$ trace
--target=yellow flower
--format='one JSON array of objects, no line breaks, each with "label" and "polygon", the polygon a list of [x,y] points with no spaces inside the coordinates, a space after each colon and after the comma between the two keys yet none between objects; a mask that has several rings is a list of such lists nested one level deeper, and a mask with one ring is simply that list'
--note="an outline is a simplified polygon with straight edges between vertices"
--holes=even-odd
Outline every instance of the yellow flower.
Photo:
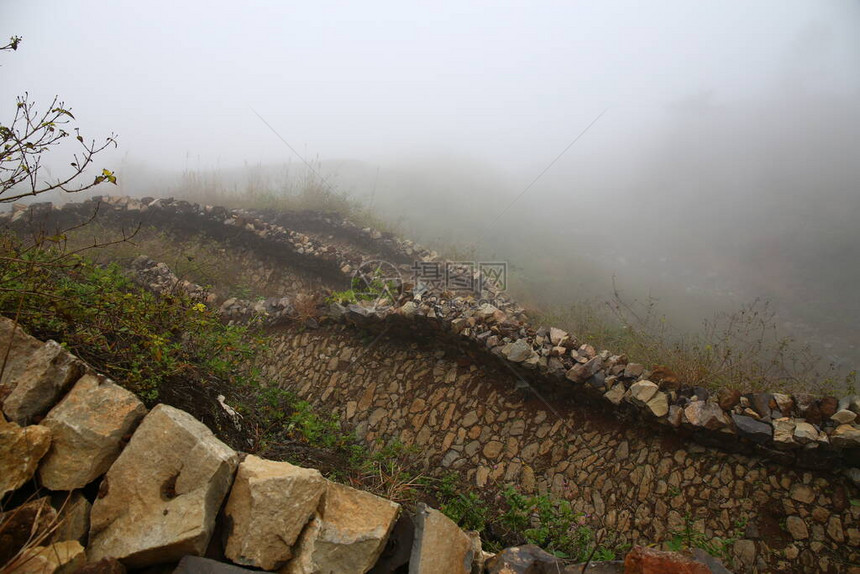
[{"label": "yellow flower", "polygon": [[206,306],[202,303],[197,303],[191,308],[195,311],[203,313],[206,309]]}]

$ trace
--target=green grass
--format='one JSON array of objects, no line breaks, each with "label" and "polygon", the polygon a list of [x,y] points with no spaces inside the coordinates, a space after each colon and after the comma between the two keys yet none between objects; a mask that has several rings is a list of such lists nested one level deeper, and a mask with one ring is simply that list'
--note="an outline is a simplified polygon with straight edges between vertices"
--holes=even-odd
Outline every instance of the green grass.
[{"label": "green grass", "polygon": [[709,537],[704,533],[694,528],[692,518],[688,515],[685,519],[683,528],[669,532],[671,537],[667,543],[668,550],[677,551],[699,548],[711,555],[718,558],[730,567],[733,566],[734,558],[732,551],[734,543],[742,537],[746,524],[746,520],[739,520],[734,524],[734,529],[729,537]]},{"label": "green grass", "polygon": [[101,266],[80,255],[65,256],[59,248],[30,250],[17,256],[7,254],[0,276],[0,313],[17,319],[30,333],[39,338],[57,340],[98,370],[123,383],[128,388],[150,402],[157,400],[160,386],[177,379],[203,380],[212,376],[239,385],[248,384],[248,375],[239,367],[252,357],[260,341],[248,327],[223,325],[215,311],[181,294],[159,297],[134,285],[115,264]]},{"label": "green grass", "polygon": [[582,563],[591,557],[595,560],[612,560],[623,556],[629,545],[619,543],[614,535],[599,539],[589,523],[590,517],[582,513],[574,512],[569,501],[546,494],[526,495],[509,485],[499,491],[496,501],[488,502],[475,490],[464,485],[460,476],[455,473],[449,473],[431,483],[441,511],[464,529],[479,531],[484,541],[484,547],[492,551],[498,551],[507,546],[526,544],[535,544],[558,557]]}]

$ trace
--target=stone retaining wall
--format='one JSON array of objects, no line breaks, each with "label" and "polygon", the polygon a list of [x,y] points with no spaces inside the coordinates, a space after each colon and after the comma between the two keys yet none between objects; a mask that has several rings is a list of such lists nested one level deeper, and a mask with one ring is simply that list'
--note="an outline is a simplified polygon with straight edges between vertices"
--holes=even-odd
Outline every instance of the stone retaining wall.
[{"label": "stone retaining wall", "polygon": [[[403,515],[397,503],[324,479],[318,471],[235,452],[187,412],[161,404],[148,411],[133,394],[87,368],[83,363],[53,342],[41,343],[21,331],[13,321],[0,316],[0,347],[9,350],[0,396],[0,567],[9,574],[116,573],[181,562],[178,571],[252,572],[194,558],[206,555],[244,566],[287,574],[364,574],[371,570],[385,574],[407,564],[409,574],[482,574],[485,556],[476,533],[465,533],[439,511],[420,505],[414,518]],[[33,408],[22,412],[18,398],[26,397]],[[395,529],[395,524],[405,521],[416,527]]]},{"label": "stone retaining wall", "polygon": [[[668,427],[696,429],[698,438],[731,450],[739,443],[789,465],[855,469],[860,466],[860,426],[855,422],[860,412],[860,395],[840,398],[772,393],[743,393],[731,390],[713,392],[676,383],[649,380],[650,372],[642,365],[629,364],[626,356],[597,350],[564,331],[533,326],[515,303],[491,289],[483,293],[487,302],[405,284],[397,301],[379,301],[330,309],[337,318],[361,325],[379,324],[381,329],[405,319],[432,336],[441,333],[464,339],[502,359],[540,386],[556,386],[563,395],[573,389],[585,400],[596,397],[644,420],[653,420]],[[128,224],[139,219],[170,229],[188,230],[242,243],[271,256],[279,263],[319,274],[337,285],[349,285],[349,275],[364,262],[380,256],[350,246],[325,244],[322,240],[264,220],[260,214],[165,199],[142,201],[119,197],[66,205],[56,210],[49,204],[38,204],[2,214],[12,225],[35,221],[56,226],[79,224],[97,208],[105,221]],[[317,229],[329,224],[336,233],[360,234],[383,250],[424,261],[436,255],[407,241],[400,241],[370,229],[357,231],[348,222],[322,217],[313,222]],[[407,266],[401,265],[403,274],[409,273]],[[857,476],[860,470],[848,470]]]},{"label": "stone retaining wall", "polygon": [[696,529],[710,537],[730,538],[739,530],[742,538],[733,545],[739,572],[793,571],[793,564],[802,563],[805,572],[833,572],[860,558],[860,508],[849,504],[859,494],[851,482],[833,473],[789,468],[759,455],[732,454],[679,439],[678,433],[634,424],[619,425],[615,419],[568,399],[543,403],[502,365],[483,362],[479,353],[467,358],[458,348],[440,346],[431,340],[386,335],[370,346],[371,335],[362,336],[354,329],[342,326],[333,329],[299,332],[288,330],[273,333],[272,358],[264,372],[269,378],[326,411],[335,412],[371,445],[396,439],[420,449],[428,472],[438,475],[455,470],[477,487],[496,491],[510,483],[527,492],[547,492],[570,500],[575,510],[589,515],[591,527],[613,531],[630,543],[662,542],[684,528],[688,516]]},{"label": "stone retaining wall", "polygon": [[[686,517],[709,536],[729,538],[742,523],[742,538],[732,548],[744,571],[790,571],[799,563],[804,571],[835,572],[860,561],[860,509],[849,502],[858,498],[860,455],[859,399],[707,390],[649,380],[650,371],[608,351],[598,351],[563,330],[533,327],[515,303],[491,291],[484,302],[405,285],[398,300],[330,307],[320,330],[299,331],[288,323],[273,327],[274,353],[265,370],[273,381],[336,413],[370,443],[395,439],[420,447],[430,471],[456,470],[481,488],[513,483],[528,491],[547,491],[570,499],[578,510],[591,514],[595,527],[615,530],[631,542],[660,541],[684,526]],[[145,210],[161,225],[204,232],[219,240],[239,241],[270,256],[272,261],[318,274],[335,286],[364,261],[379,256],[340,244],[333,246],[248,213],[160,200],[140,205],[132,200],[112,200],[100,209],[107,220],[127,224]],[[5,216],[17,225],[33,217],[57,223],[75,221],[93,209],[92,202],[57,210],[41,205]],[[244,318],[251,302],[233,302]],[[388,240],[387,249],[414,247]]]}]

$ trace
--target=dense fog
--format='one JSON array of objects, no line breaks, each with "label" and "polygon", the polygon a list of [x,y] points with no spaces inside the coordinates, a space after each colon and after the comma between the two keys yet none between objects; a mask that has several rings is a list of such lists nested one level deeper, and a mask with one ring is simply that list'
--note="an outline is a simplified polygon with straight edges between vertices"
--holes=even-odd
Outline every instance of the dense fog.
[{"label": "dense fog", "polygon": [[[119,147],[96,162],[117,172],[122,192],[138,195],[180,194],[187,185],[240,194],[254,188],[294,194],[308,179],[356,199],[403,234],[454,256],[509,261],[512,291],[530,305],[551,306],[610,296],[613,282],[630,298],[654,297],[675,328],[689,331],[717,311],[730,311],[759,297],[772,302],[781,329],[813,345],[844,371],[860,363],[860,295],[860,4],[854,1],[662,2],[643,6],[635,2],[445,2],[419,7],[393,2],[240,3],[6,2],[0,9],[0,35],[24,37],[17,51],[0,54],[0,124],[10,118],[18,94],[48,104],[56,93],[71,107],[86,138],[118,134]],[[45,159],[52,175],[62,173],[67,160]]]}]

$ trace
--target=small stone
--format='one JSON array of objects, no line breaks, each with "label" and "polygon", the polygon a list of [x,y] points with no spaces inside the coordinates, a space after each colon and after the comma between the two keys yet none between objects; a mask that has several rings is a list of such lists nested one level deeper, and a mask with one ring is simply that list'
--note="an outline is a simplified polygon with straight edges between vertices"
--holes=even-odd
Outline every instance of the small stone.
[{"label": "small stone", "polygon": [[533,469],[529,466],[525,465],[522,468],[520,479],[520,485],[523,492],[527,494],[531,494],[534,493],[536,486],[536,478]]},{"label": "small stone", "polygon": [[659,418],[664,416],[668,413],[669,409],[668,401],[666,393],[662,392],[657,392],[651,400],[647,402],[646,406],[654,416]]},{"label": "small stone", "polygon": [[759,421],[751,417],[742,415],[732,414],[732,418],[741,436],[760,444],[768,442],[773,437],[773,429],[770,424]]},{"label": "small stone", "polygon": [[659,388],[655,383],[647,380],[643,380],[632,384],[628,391],[631,402],[639,406],[644,406],[657,392]]},{"label": "small stone", "polygon": [[803,540],[808,538],[809,534],[807,526],[803,519],[793,514],[786,519],[786,527],[788,531],[795,540]]},{"label": "small stone", "polygon": [[804,503],[812,503],[815,499],[815,494],[812,488],[806,485],[799,483],[795,483],[790,490],[790,495],[793,500]]},{"label": "small stone", "polygon": [[475,310],[474,315],[477,318],[481,320],[486,320],[492,318],[497,315],[500,311],[498,308],[488,303],[483,303]]},{"label": "small stone", "polygon": [[837,412],[839,402],[836,398],[831,396],[827,396],[820,399],[819,403],[819,407],[822,417],[825,419],[829,418]]},{"label": "small stone", "polygon": [[520,339],[506,346],[502,350],[502,354],[509,360],[513,362],[520,363],[530,358],[535,354],[530,345],[526,339]]},{"label": "small stone", "polygon": [[752,408],[758,413],[762,420],[769,421],[771,417],[771,409],[770,404],[773,397],[768,393],[757,393],[750,396]]},{"label": "small stone", "polygon": [[837,448],[855,448],[860,447],[860,429],[856,425],[844,424],[834,429],[830,435],[830,440],[832,445]]},{"label": "small stone", "polygon": [[773,440],[777,445],[785,447],[795,445],[797,444],[794,438],[795,423],[791,419],[785,418],[776,419],[772,422],[774,431],[773,436]]},{"label": "small stone", "polygon": [[692,426],[705,428],[711,430],[717,430],[728,425],[728,420],[722,410],[716,404],[703,401],[692,401],[684,408],[684,416],[687,422]]},{"label": "small stone", "polygon": [[525,429],[525,421],[522,419],[516,419],[511,423],[511,427],[508,433],[509,436],[523,436]]},{"label": "small stone", "polygon": [[576,383],[583,383],[595,374],[602,366],[602,359],[599,357],[595,357],[582,364],[575,364],[566,374],[566,378]]},{"label": "small stone", "polygon": [[502,451],[504,447],[503,443],[494,440],[489,442],[485,445],[483,450],[483,454],[487,459],[491,460],[495,460],[499,455]]},{"label": "small stone", "polygon": [[827,532],[830,537],[835,541],[839,543],[844,542],[844,535],[843,531],[842,524],[838,516],[831,516],[828,522],[827,528]]},{"label": "small stone", "polygon": [[619,405],[622,401],[626,391],[624,386],[622,383],[618,383],[603,395],[608,401],[615,405]]},{"label": "small stone", "polygon": [[475,477],[475,483],[477,487],[482,488],[486,485],[490,472],[489,468],[481,464],[477,469]]},{"label": "small stone", "polygon": [[800,444],[807,444],[811,442],[815,442],[818,438],[818,432],[814,426],[804,421],[798,421],[795,427],[794,434],[795,440]]},{"label": "small stone", "polygon": [[59,542],[69,540],[75,540],[85,545],[89,530],[91,506],[90,502],[78,490],[63,496],[62,500],[59,504],[59,514],[57,527],[51,538],[51,542]]},{"label": "small stone", "polygon": [[473,410],[466,414],[463,418],[461,424],[462,428],[468,428],[475,424],[478,420],[478,416],[477,412]]},{"label": "small stone", "polygon": [[834,421],[841,425],[844,424],[850,424],[854,422],[857,418],[857,414],[852,411],[847,409],[843,409],[838,411],[833,415],[829,418]]},{"label": "small stone", "polygon": [[745,539],[743,540],[737,540],[733,547],[733,554],[736,561],[746,568],[750,568],[755,565],[756,551],[755,542],[752,540]]},{"label": "small stone", "polygon": [[565,331],[554,327],[550,327],[550,340],[555,347],[562,346],[569,341],[569,334]]},{"label": "small stone", "polygon": [[773,399],[776,404],[778,409],[783,417],[787,417],[791,416],[791,412],[794,405],[793,399],[788,395],[780,393],[773,393]]},{"label": "small stone", "polygon": [[741,392],[736,389],[722,388],[718,393],[718,405],[724,410],[730,410],[740,402]]},{"label": "small stone", "polygon": [[51,430],[44,426],[34,425],[22,427],[13,422],[6,422],[5,417],[0,413],[0,469],[0,500],[7,493],[15,490],[23,485],[33,477],[40,461],[49,450],[51,442]]},{"label": "small stone", "polygon": [[644,365],[637,363],[628,363],[624,370],[623,376],[627,378],[637,378],[641,376],[644,371]]}]

